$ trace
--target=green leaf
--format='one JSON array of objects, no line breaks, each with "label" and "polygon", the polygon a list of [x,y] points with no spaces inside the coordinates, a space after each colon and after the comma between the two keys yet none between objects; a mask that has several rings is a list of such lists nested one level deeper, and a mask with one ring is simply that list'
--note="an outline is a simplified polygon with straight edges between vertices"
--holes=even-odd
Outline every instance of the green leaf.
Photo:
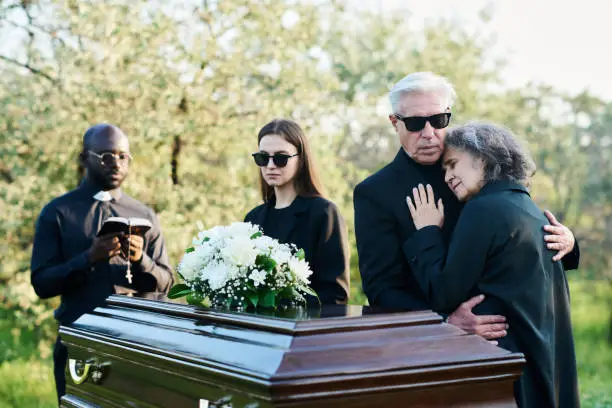
[{"label": "green leaf", "polygon": [[254,239],[262,236],[264,235],[260,232],[257,232],[253,234],[250,238],[250,239]]},{"label": "green leaf", "polygon": [[276,306],[276,295],[274,291],[267,291],[263,296],[263,298],[260,294],[260,305],[264,307],[272,307],[272,308]]},{"label": "green leaf", "polygon": [[278,297],[282,299],[290,299],[296,296],[297,292],[294,287],[285,287],[278,293]]},{"label": "green leaf", "polygon": [[320,299],[315,291],[311,288],[305,285],[301,286],[300,285],[299,289],[308,294],[314,296],[317,300],[319,304],[319,306],[322,306],[321,300]]},{"label": "green leaf", "polygon": [[309,286],[303,285],[304,286],[300,286],[300,290],[309,294],[317,298],[318,303],[319,301],[319,306],[321,306],[322,305],[321,300],[315,291]]},{"label": "green leaf", "polygon": [[190,247],[186,249],[185,252],[186,253],[194,252],[195,250],[195,248],[194,247]]},{"label": "green leaf", "polygon": [[183,283],[184,284],[178,284],[172,287],[169,291],[167,297],[171,299],[174,299],[182,297],[188,295],[192,293],[192,289],[190,287]]},{"label": "green leaf", "polygon": [[276,267],[277,263],[273,259],[266,255],[258,255],[256,259],[256,265],[262,269],[268,271],[266,272],[271,272]]},{"label": "green leaf", "polygon": [[259,301],[259,297],[257,293],[255,292],[251,292],[249,291],[246,295],[247,298],[254,307],[257,307]]},{"label": "green leaf", "polygon": [[205,298],[205,297],[199,294],[195,293],[191,293],[187,295],[186,300],[188,304],[193,305],[201,305]]},{"label": "green leaf", "polygon": [[304,260],[305,258],[305,251],[303,249],[299,249],[296,254],[296,257],[300,260]]},{"label": "green leaf", "polygon": [[305,286],[300,286],[299,289],[310,295],[314,296],[318,298],[318,296],[316,292],[313,289],[309,287],[304,285]]}]

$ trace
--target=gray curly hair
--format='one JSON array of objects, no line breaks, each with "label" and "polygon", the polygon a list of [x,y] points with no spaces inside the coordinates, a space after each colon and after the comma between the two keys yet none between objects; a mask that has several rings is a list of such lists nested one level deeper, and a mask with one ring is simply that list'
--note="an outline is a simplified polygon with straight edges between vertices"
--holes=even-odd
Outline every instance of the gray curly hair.
[{"label": "gray curly hair", "polygon": [[445,138],[445,147],[459,149],[470,153],[484,161],[484,182],[501,180],[517,182],[528,186],[531,177],[535,174],[536,166],[529,153],[522,147],[517,138],[509,129],[501,126],[483,122],[470,122],[464,125],[450,129]]}]

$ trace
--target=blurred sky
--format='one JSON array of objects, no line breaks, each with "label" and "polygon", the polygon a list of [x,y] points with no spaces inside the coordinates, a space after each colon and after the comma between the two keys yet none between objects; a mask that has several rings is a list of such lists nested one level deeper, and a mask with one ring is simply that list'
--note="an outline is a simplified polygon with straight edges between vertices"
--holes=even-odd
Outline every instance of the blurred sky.
[{"label": "blurred sky", "polygon": [[520,85],[530,80],[551,85],[558,89],[574,93],[587,89],[593,93],[608,100],[612,100],[612,0],[606,0],[399,0],[347,0],[353,7],[385,12],[405,12],[411,24],[421,24],[424,20],[446,17],[460,20],[470,27],[479,25],[478,12],[488,6],[493,12],[493,19],[487,26],[487,31],[496,35],[498,45],[494,52],[507,58],[508,66],[503,76],[509,86]]},{"label": "blurred sky", "polygon": [[[586,89],[596,95],[612,101],[612,0],[346,0],[351,7],[386,13],[404,13],[413,28],[440,17],[456,19],[467,29],[476,29],[493,34],[497,39],[497,45],[492,52],[507,59],[508,66],[502,74],[508,87],[519,86],[529,81],[551,84],[558,89],[574,94]],[[7,27],[0,31],[0,49],[7,55],[12,55],[17,42],[14,35],[7,35]],[[485,26],[479,19],[478,14],[485,6],[492,11],[492,20]]]}]

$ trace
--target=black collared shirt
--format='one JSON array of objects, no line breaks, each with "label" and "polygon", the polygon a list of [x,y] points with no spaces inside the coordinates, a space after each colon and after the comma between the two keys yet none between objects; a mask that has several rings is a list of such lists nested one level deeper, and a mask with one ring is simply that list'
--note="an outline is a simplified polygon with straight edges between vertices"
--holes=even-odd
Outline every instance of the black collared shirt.
[{"label": "black collared shirt", "polygon": [[[69,323],[98,306],[110,295],[116,293],[151,292],[167,292],[174,281],[159,223],[153,210],[118,190],[111,193],[114,198],[110,201],[99,201],[93,198],[100,189],[88,182],[83,182],[79,187],[53,200],[44,207],[39,216],[36,227],[31,263],[31,280],[36,293],[42,298],[61,296],[61,304],[55,312],[56,319],[63,323]],[[127,268],[127,260],[121,256],[116,256],[105,262],[98,262],[92,265],[88,259],[88,252],[103,221],[110,216],[148,218],[154,226],[144,236],[143,258],[139,263],[132,263],[131,269],[134,276],[130,285],[125,276]]]}]

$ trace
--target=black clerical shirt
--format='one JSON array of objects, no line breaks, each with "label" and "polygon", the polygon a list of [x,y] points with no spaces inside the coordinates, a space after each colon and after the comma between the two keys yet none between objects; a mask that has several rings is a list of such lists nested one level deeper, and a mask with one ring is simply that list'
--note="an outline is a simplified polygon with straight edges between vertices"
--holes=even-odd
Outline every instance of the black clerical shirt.
[{"label": "black clerical shirt", "polygon": [[[112,192],[113,199],[109,201],[99,201],[93,197],[100,189],[85,180],[79,187],[53,200],[43,208],[37,222],[31,262],[31,282],[37,294],[43,299],[61,295],[61,304],[55,312],[56,319],[64,324],[69,323],[98,306],[110,295],[116,293],[151,292],[166,292],[174,282],[159,224],[154,211],[133,198],[118,190]],[[110,216],[147,218],[154,225],[144,236],[143,256],[141,261],[130,265],[133,276],[131,285],[126,279],[127,261],[124,256],[116,256],[107,261],[102,261],[91,265],[88,259],[88,252],[103,221]]]}]

